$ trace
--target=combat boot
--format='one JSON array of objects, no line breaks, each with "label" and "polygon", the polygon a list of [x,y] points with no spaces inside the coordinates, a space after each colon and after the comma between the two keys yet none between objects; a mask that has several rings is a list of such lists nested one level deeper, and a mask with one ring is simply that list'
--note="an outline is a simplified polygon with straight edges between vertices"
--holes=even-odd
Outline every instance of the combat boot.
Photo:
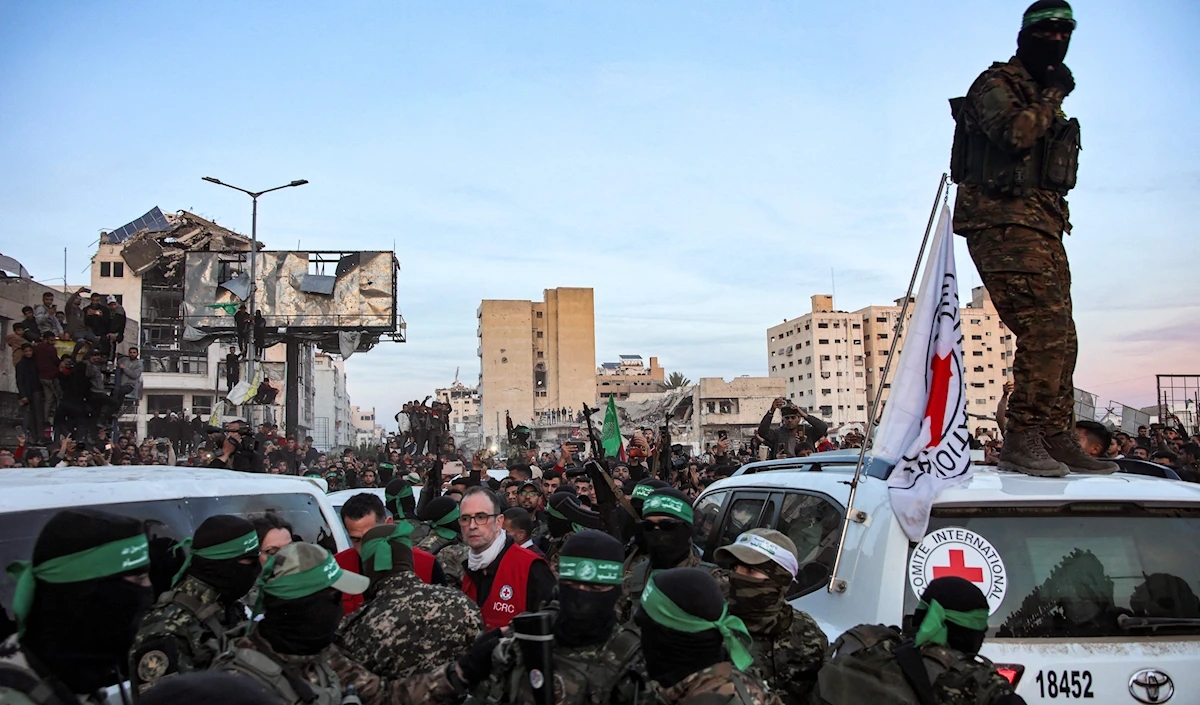
[{"label": "combat boot", "polygon": [[1085,474],[1110,474],[1118,471],[1119,467],[1116,463],[1092,457],[1084,452],[1073,434],[1062,432],[1045,438],[1045,446],[1048,453],[1052,458],[1066,465],[1071,472]]},{"label": "combat boot", "polygon": [[1008,432],[1005,436],[997,468],[1042,477],[1061,477],[1068,474],[1069,469],[1066,465],[1051,457],[1044,444],[1040,429],[1033,428],[1025,430]]}]

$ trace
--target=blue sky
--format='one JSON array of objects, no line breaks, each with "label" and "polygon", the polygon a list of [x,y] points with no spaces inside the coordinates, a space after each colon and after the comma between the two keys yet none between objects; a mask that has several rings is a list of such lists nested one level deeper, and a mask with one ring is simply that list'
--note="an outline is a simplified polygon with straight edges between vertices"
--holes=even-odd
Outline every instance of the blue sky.
[{"label": "blue sky", "polygon": [[[259,236],[272,249],[396,249],[403,266],[400,295],[410,340],[348,361],[352,401],[390,416],[402,402],[450,382],[458,365],[469,382],[478,374],[474,312],[481,298],[538,299],[545,287],[595,287],[598,363],[623,353],[649,355],[692,378],[766,373],[766,327],[809,311],[809,295],[830,292],[832,269],[839,309],[886,303],[903,294],[940,173],[946,168],[953,126],[946,99],[962,94],[983,67],[1011,55],[1024,2],[849,2],[339,3],[3,3],[0,15],[0,252],[21,260],[39,280],[61,277],[62,247],[69,248],[69,278],[80,282],[99,230],[121,225],[157,204],[167,211],[187,209],[249,233],[249,199],[199,180],[207,174],[252,189],[304,178],[312,184],[263,197]],[[1200,3],[1077,2],[1079,27],[1067,58],[1079,85],[1064,107],[1084,125],[1079,186],[1071,197],[1075,234],[1067,239],[1081,349],[1076,385],[1110,399],[1138,405],[1154,401],[1154,372],[1199,372],[1198,228],[1193,207],[1200,184],[1200,140],[1196,133]],[[979,281],[959,239],[959,271],[965,289]]]}]

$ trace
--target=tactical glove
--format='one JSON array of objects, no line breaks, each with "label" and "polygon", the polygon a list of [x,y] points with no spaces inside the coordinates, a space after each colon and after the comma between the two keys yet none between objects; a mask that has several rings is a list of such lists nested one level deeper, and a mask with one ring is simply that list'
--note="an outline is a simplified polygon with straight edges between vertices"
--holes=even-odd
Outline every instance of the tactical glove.
[{"label": "tactical glove", "polygon": [[1062,91],[1064,97],[1070,94],[1075,89],[1075,84],[1072,73],[1066,65],[1061,63],[1054,66],[1050,67],[1045,76],[1044,82],[1047,88],[1056,88]]},{"label": "tactical glove", "polygon": [[466,681],[473,687],[481,682],[489,676],[492,669],[492,653],[501,638],[501,629],[493,629],[479,635],[469,651],[458,659],[457,663]]}]

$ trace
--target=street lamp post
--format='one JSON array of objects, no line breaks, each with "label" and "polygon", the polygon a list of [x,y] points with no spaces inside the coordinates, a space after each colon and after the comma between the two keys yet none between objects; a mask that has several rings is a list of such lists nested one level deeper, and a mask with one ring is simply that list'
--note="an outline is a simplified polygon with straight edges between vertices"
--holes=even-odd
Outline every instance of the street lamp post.
[{"label": "street lamp post", "polygon": [[[252,245],[250,255],[250,269],[249,314],[253,315],[255,310],[256,284],[257,223],[257,201],[259,197],[267,193],[287,188],[305,185],[310,182],[304,179],[294,180],[287,184],[262,191],[255,192],[225,183],[213,177],[202,177],[204,181],[236,190],[249,195],[252,199]],[[250,347],[247,358],[251,360],[255,359],[259,341],[255,340],[252,332],[249,337]]]}]

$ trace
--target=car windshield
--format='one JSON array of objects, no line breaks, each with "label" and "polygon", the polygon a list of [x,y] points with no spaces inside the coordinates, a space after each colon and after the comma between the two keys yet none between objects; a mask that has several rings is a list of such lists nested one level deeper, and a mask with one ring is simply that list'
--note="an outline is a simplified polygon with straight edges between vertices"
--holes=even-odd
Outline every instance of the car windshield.
[{"label": "car windshield", "polygon": [[[1004,596],[989,619],[989,638],[1052,638],[1200,634],[1200,508],[1144,508],[1129,504],[1077,504],[1054,508],[957,508],[936,510],[930,520],[929,534],[958,526],[988,541],[1003,560]],[[972,580],[983,575],[972,567],[969,548],[943,558],[948,567],[955,565]],[[905,615],[911,615],[918,599],[910,585],[906,588]],[[1145,622],[1121,617],[1150,618],[1146,621],[1184,620],[1151,630]],[[978,568],[988,568],[988,560],[978,560]]]}]

